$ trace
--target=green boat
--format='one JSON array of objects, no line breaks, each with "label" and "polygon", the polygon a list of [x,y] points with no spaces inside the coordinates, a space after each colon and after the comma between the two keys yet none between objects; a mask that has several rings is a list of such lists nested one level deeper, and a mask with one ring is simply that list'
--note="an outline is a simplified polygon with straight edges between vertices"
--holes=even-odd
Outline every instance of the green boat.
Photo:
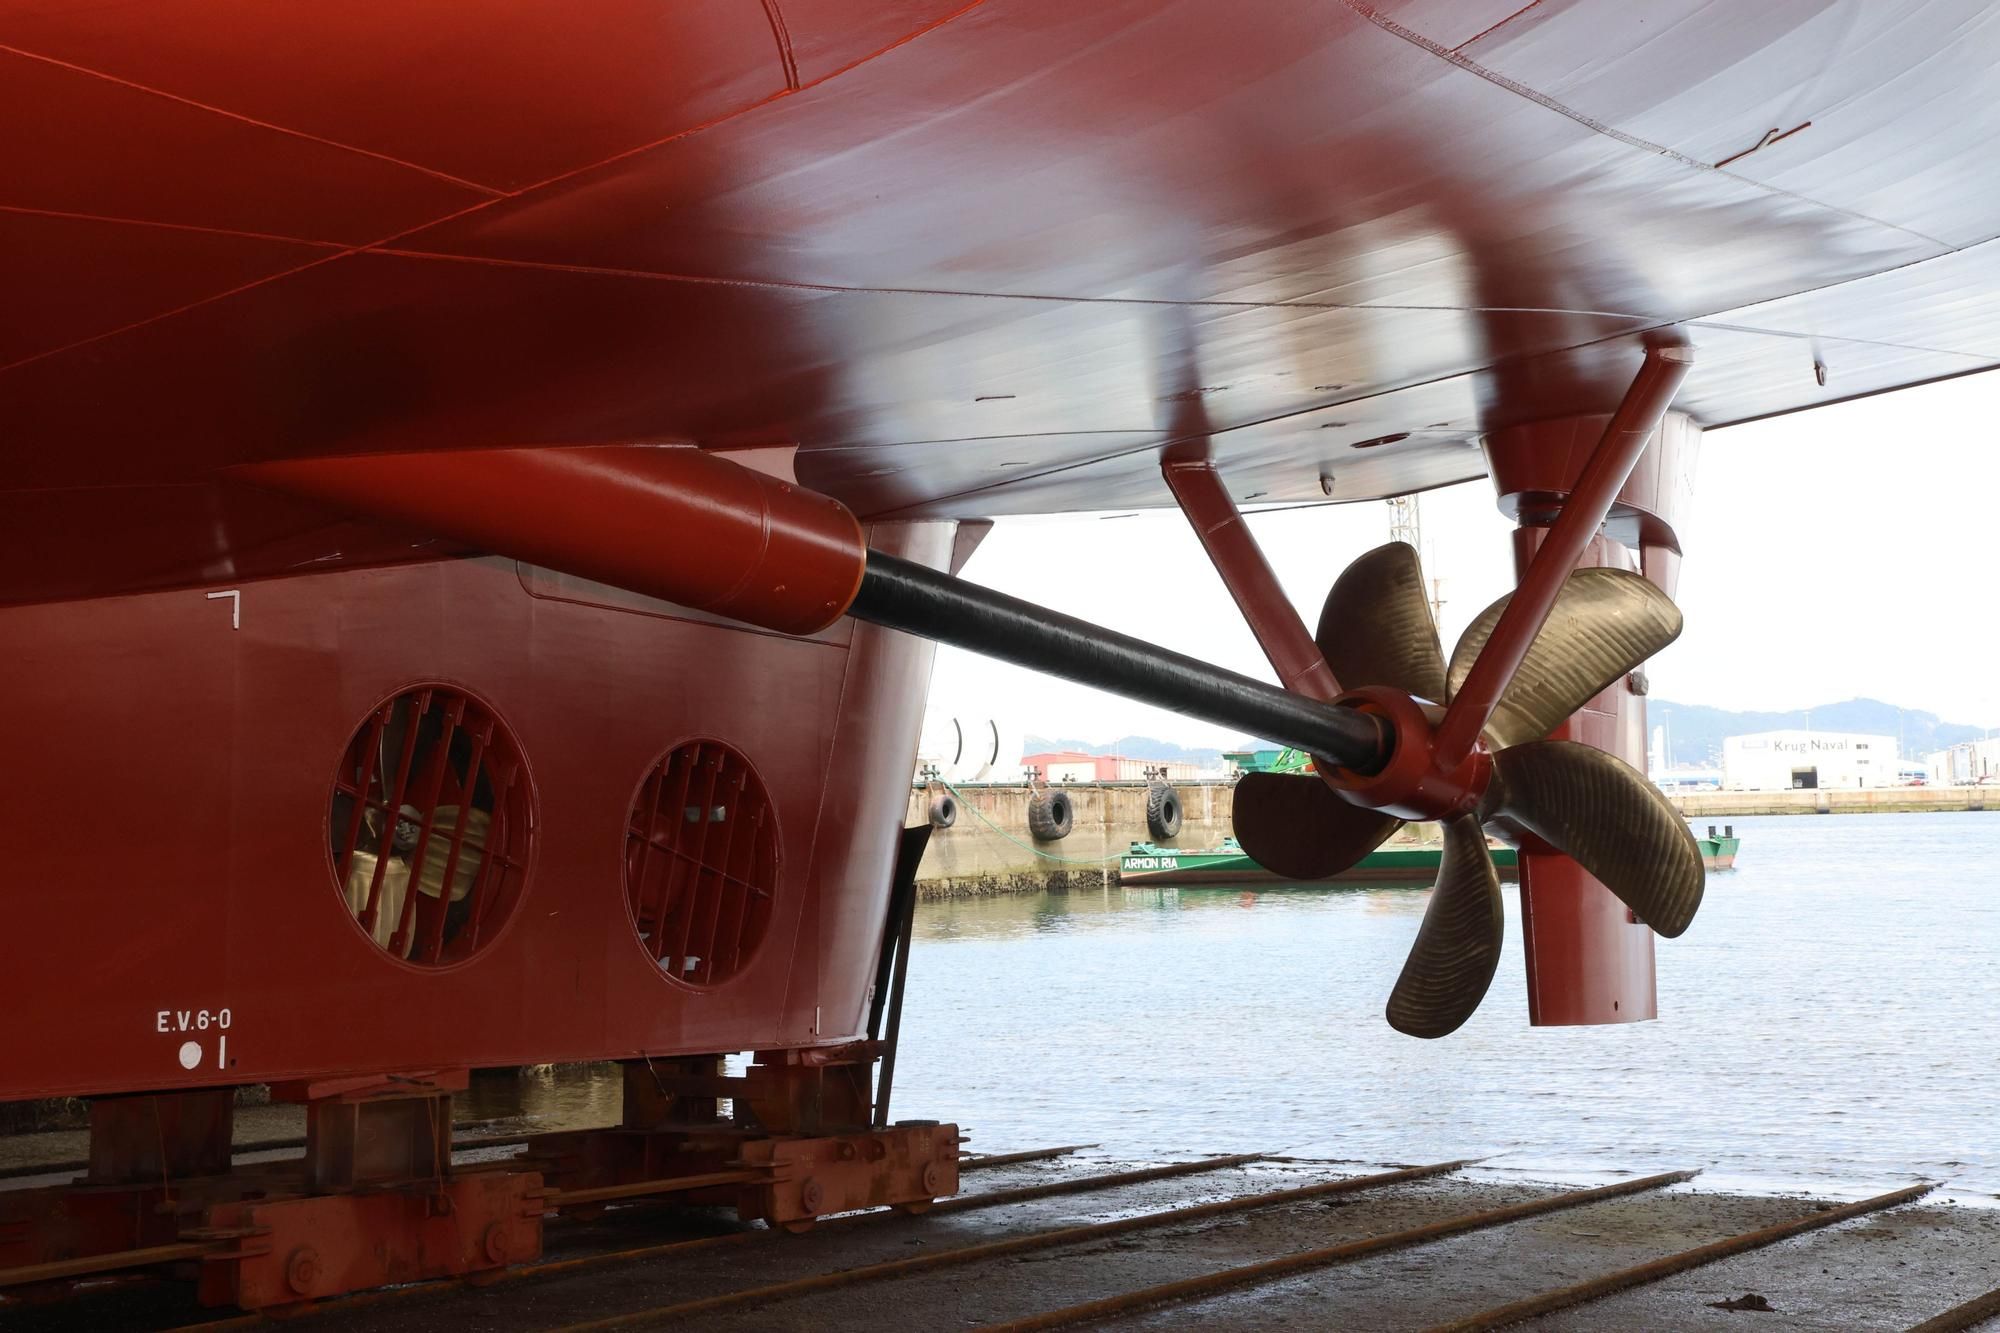
[{"label": "green boat", "polygon": [[[1240,849],[1234,838],[1226,838],[1218,848],[1186,849],[1134,841],[1119,862],[1119,882],[1129,886],[1256,884],[1276,886],[1293,883],[1262,868]],[[1375,850],[1350,869],[1320,881],[1381,884],[1432,883],[1441,859],[1441,844],[1394,844]],[[1708,837],[1697,837],[1708,870],[1731,870],[1740,842],[1729,828],[1719,837],[1711,827]],[[1517,852],[1511,846],[1491,844],[1492,857],[1504,882],[1518,879]]]}]

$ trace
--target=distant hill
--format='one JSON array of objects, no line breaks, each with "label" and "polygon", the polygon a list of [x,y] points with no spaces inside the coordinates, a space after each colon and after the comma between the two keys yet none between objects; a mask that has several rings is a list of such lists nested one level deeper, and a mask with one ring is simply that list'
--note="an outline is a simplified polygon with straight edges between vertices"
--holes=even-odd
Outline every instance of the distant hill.
[{"label": "distant hill", "polygon": [[[1649,736],[1651,727],[1667,725],[1670,766],[1719,765],[1724,737],[1785,729],[1804,729],[1901,737],[1901,757],[1919,759],[1931,752],[1986,735],[1984,727],[1944,722],[1935,714],[1871,699],[1855,699],[1785,712],[1733,711],[1654,698],[1647,700]],[[1194,763],[1204,767],[1220,766],[1222,749],[1190,748],[1149,736],[1125,736],[1108,742],[1030,735],[1025,738],[1025,753],[1072,751]],[[1246,739],[1233,748],[1250,749],[1269,743]]]},{"label": "distant hill", "polygon": [[1921,710],[1905,709],[1877,700],[1860,698],[1786,712],[1732,711],[1659,699],[1648,699],[1648,728],[1666,725],[1669,747],[1668,763],[1673,766],[1719,764],[1724,737],[1785,729],[1812,729],[1822,731],[1901,736],[1901,757],[1920,759],[1930,752],[1986,735],[1985,728],[1941,721],[1936,714]]},{"label": "distant hill", "polygon": [[[1223,750],[1212,748],[1190,748],[1149,736],[1125,736],[1109,742],[1088,741],[1071,738],[1048,738],[1029,734],[1024,739],[1024,753],[1030,754],[1063,751],[1075,751],[1094,754],[1111,754],[1141,759],[1187,762],[1203,767],[1221,767]],[[1246,741],[1243,748],[1249,748],[1251,743]]]}]

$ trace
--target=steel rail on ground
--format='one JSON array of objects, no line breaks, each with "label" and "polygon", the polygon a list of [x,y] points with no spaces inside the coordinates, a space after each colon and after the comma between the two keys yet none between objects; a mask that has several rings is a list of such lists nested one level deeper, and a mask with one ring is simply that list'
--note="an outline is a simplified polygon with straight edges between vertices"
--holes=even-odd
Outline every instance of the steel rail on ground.
[{"label": "steel rail on ground", "polygon": [[[589,1254],[356,1293],[286,1309],[284,1321],[343,1311],[470,1286],[485,1286],[671,1256],[791,1238],[772,1228],[733,1232]],[[1232,1154],[1128,1171],[1106,1173],[1015,1189],[988,1191],[941,1200],[925,1215],[994,1207],[1059,1195],[1085,1193],[1219,1170],[1271,1159],[1268,1154]],[[272,1321],[272,1316],[251,1313],[180,1327],[176,1333],[226,1333],[260,1327]],[[824,1225],[830,1228],[893,1219],[901,1215],[889,1207],[832,1217]],[[1073,1145],[1006,1155],[1022,1162],[1075,1152]]]},{"label": "steel rail on ground", "polygon": [[1431,1327],[1425,1333],[1476,1333],[1503,1328],[1555,1311],[1570,1308],[1783,1240],[1913,1201],[1936,1187],[1930,1183],[1922,1183],[1724,1239]]},{"label": "steel rail on ground", "polygon": [[[1139,1169],[1090,1178],[1102,1182],[1094,1188],[1106,1188],[1202,1173],[1266,1160],[1265,1154],[1233,1154]],[[933,1216],[970,1209],[991,1207],[1009,1203],[1022,1202],[1074,1192],[1070,1181],[1054,1181],[1040,1184],[954,1197],[937,1202],[927,1211]]]},{"label": "steel rail on ground", "polygon": [[[199,1241],[102,1254],[0,1271],[0,1288],[133,1270],[198,1257],[227,1248],[223,1241]],[[656,1196],[716,1183],[752,1178],[750,1173],[736,1172],[711,1176],[636,1183],[592,1191],[552,1192],[546,1199],[553,1219],[562,1207]],[[960,1162],[959,1171],[963,1173],[1066,1156],[1095,1145],[1082,1144],[985,1155]],[[529,1276],[625,1257],[639,1258],[664,1248],[655,1246],[503,1270],[502,1276]],[[495,1136],[459,1142],[452,1153],[525,1144],[530,1136]],[[701,1246],[765,1234],[753,1231],[665,1244],[665,1248]],[[236,1153],[279,1150],[303,1145],[303,1140],[246,1145]],[[456,1284],[463,1279],[448,1278],[395,1290],[412,1292],[425,1291]],[[320,1304],[328,1306],[347,1300],[366,1303],[376,1293],[358,1292]],[[16,1174],[55,1174],[63,1164],[18,1170]],[[199,1327],[236,1327],[234,1321]],[[873,1210],[846,1220],[877,1216]],[[1018,1201],[1018,1195],[993,1202]],[[1109,1187],[1122,1182],[1110,1181],[1100,1187]]]},{"label": "steel rail on ground", "polygon": [[2000,1316],[2000,1289],[1995,1289],[1953,1307],[1910,1328],[1906,1333],[1961,1333]]},{"label": "steel rail on ground", "polygon": [[1371,1255],[1406,1248],[1543,1214],[1660,1188],[1690,1180],[1699,1172],[1689,1170],[1658,1174],[1586,1190],[1565,1192],[1497,1209],[1465,1215],[1424,1226],[1295,1253],[1268,1260],[1123,1293],[984,1327],[995,1333],[1017,1333],[1079,1326],[1115,1317],[1204,1300],[1230,1290],[1259,1285]]},{"label": "steel rail on ground", "polygon": [[561,1326],[551,1333],[596,1333],[781,1301],[808,1294],[994,1260],[1018,1254],[1090,1242],[1137,1231],[1161,1229],[1216,1217],[1272,1208],[1322,1197],[1361,1192],[1450,1173],[1470,1164],[1471,1158],[1246,1195],[1103,1222],[1077,1225],[818,1275]]},{"label": "steel rail on ground", "polygon": [[1075,1153],[1084,1149],[1100,1146],[1096,1144],[1076,1144],[1049,1148],[961,1157],[958,1168],[961,1175],[967,1172],[1029,1162],[1046,1160]]}]

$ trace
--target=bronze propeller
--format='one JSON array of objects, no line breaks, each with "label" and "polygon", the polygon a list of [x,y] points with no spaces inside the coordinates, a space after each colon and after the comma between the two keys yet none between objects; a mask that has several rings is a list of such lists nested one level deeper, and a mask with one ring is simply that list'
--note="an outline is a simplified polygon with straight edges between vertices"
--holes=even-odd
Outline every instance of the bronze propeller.
[{"label": "bronze propeller", "polygon": [[[1504,936],[1502,898],[1483,827],[1490,823],[1507,836],[1529,835],[1572,857],[1663,937],[1679,936],[1689,925],[1702,897],[1705,865],[1688,827],[1660,792],[1622,760],[1589,746],[1545,738],[1595,695],[1677,638],[1682,616],[1666,595],[1637,573],[1593,567],[1570,573],[1548,617],[1493,709],[1481,736],[1478,789],[1440,816],[1444,846],[1436,888],[1386,1010],[1390,1025],[1410,1035],[1440,1038],[1468,1020],[1491,984]],[[1359,693],[1412,703],[1431,723],[1462,687],[1510,600],[1503,597],[1475,620],[1445,663],[1416,551],[1406,543],[1391,543],[1362,556],[1342,574],[1327,597],[1315,639],[1330,668],[1341,681],[1387,688]],[[1369,805],[1368,784],[1322,761],[1320,775],[1253,773],[1242,778],[1235,795],[1235,833],[1244,851],[1266,868],[1291,878],[1323,879],[1352,866],[1400,828],[1406,816]],[[1430,734],[1420,721],[1400,731],[1402,745]]]}]

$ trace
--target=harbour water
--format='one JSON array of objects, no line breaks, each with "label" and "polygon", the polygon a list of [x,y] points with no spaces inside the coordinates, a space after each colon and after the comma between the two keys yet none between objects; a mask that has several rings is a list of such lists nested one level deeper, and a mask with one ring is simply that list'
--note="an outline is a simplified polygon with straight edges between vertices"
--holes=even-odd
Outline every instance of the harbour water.
[{"label": "harbour water", "polygon": [[1490,1170],[1582,1179],[1602,1170],[1705,1166],[1708,1187],[1859,1195],[1919,1179],[1943,1180],[1960,1203],[2000,1203],[2000,816],[1970,813],[1741,819],[1738,868],[1712,876],[1700,918],[1680,941],[1658,941],[1660,1021],[1607,1028],[1528,1028],[1515,890],[1508,886],[1508,950],[1485,1006],[1457,1035],[1431,1043],[1402,1037],[1380,1015],[1429,896],[1426,888],[1099,890],[925,903],[920,907],[896,1089],[897,1114],[954,1117],[975,1132],[969,1151],[1088,1141],[1128,1155],[1258,1150],[1373,1161],[1420,1161],[1488,1154]]}]

